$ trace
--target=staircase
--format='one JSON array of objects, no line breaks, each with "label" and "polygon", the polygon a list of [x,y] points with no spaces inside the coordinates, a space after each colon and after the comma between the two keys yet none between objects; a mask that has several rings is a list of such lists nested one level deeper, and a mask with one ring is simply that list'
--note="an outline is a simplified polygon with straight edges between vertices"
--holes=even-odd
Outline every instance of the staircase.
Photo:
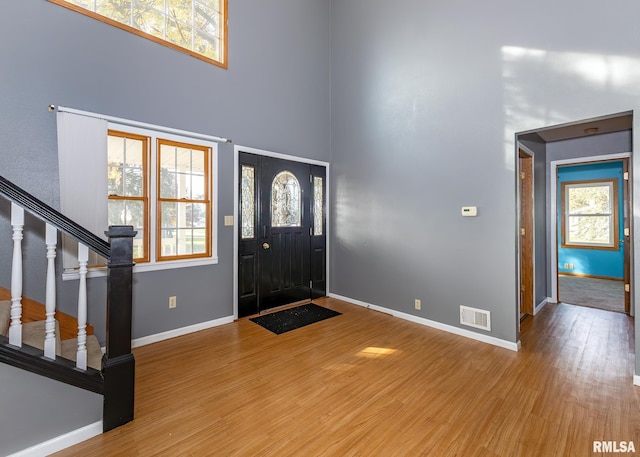
[{"label": "staircase", "polygon": [[[25,322],[22,327],[23,331],[22,340],[22,344],[44,351],[44,343],[46,334],[45,330],[46,320],[36,320],[38,321]],[[62,335],[69,334],[72,330],[61,331],[60,323],[57,319],[55,322],[55,355],[74,362],[76,362],[77,358],[76,347],[77,349],[77,337],[73,338],[62,339]],[[96,336],[88,332],[86,341],[87,351],[87,366],[99,371],[101,368],[103,354],[100,344]],[[0,300],[0,335],[7,337],[10,324],[11,300]],[[75,319],[67,318],[67,321]],[[43,309],[45,305],[40,305]]]},{"label": "staircase", "polygon": [[[0,252],[11,261],[10,289],[0,288],[0,362],[103,395],[103,432],[125,424],[133,419],[135,364],[131,349],[132,287],[132,248],[135,232],[131,226],[110,226],[106,232],[108,242],[95,235],[0,175],[0,197],[11,202],[10,221],[0,217],[0,230],[10,223],[13,245],[0,246]],[[56,310],[56,286],[62,275],[56,271],[56,257],[62,234],[78,242],[78,278],[77,315],[73,317]],[[107,282],[105,344],[104,353],[92,327],[86,323],[87,311],[92,305],[87,298],[87,279],[89,250],[107,260],[106,272]],[[25,230],[34,230],[42,234],[42,226],[32,227],[40,222],[45,226],[45,241],[42,252],[46,259],[46,274],[30,274],[24,271],[22,245]],[[40,304],[22,296],[23,283],[32,277],[46,277],[45,304]],[[25,226],[25,211],[36,217],[29,219],[29,225]]]}]

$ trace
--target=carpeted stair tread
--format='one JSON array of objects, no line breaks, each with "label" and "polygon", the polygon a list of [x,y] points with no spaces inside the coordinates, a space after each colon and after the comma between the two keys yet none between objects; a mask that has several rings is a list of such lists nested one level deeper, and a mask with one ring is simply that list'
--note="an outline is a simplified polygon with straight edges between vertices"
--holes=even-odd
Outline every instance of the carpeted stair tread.
[{"label": "carpeted stair tread", "polygon": [[[37,321],[25,323],[22,324],[22,343],[39,349],[44,350],[45,326],[45,320]],[[62,355],[59,333],[60,333],[58,320],[55,321],[56,349],[56,355]]]},{"label": "carpeted stair tread", "polygon": [[0,300],[0,335],[4,336],[8,336],[8,330],[10,323],[10,314],[11,300]]},{"label": "carpeted stair tread", "polygon": [[[102,358],[103,354],[97,338],[95,335],[87,335],[87,365],[97,370],[102,370]],[[61,344],[62,348],[61,356],[72,361],[76,361],[77,353],[77,338],[63,340]]]}]

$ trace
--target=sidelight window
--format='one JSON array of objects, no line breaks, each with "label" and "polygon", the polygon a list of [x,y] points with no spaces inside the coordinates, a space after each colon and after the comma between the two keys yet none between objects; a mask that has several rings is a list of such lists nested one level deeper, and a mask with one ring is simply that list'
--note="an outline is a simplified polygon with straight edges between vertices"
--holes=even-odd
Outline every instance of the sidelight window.
[{"label": "sidelight window", "polygon": [[323,211],[324,207],[323,202],[323,177],[314,176],[313,179],[313,235],[318,236],[323,236],[323,217],[324,219]]},{"label": "sidelight window", "polygon": [[254,203],[255,199],[255,167],[244,165],[242,167],[241,190],[241,231],[243,239],[250,239],[255,237],[255,207]]}]

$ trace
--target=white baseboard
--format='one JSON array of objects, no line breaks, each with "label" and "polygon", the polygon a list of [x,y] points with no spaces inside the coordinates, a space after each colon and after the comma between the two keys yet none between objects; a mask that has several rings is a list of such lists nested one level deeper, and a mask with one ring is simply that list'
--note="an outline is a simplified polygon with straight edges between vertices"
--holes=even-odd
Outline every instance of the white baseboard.
[{"label": "white baseboard", "polygon": [[181,336],[191,333],[234,322],[234,317],[232,316],[225,317],[184,327],[139,338],[132,340],[132,348],[139,347],[157,342]]},{"label": "white baseboard", "polygon": [[633,382],[634,385],[639,386],[640,386],[640,375],[634,375]]},{"label": "white baseboard", "polygon": [[405,313],[390,309],[331,293],[330,292],[329,297],[335,298],[340,300],[388,314],[408,321],[434,328],[465,337],[515,351],[520,350],[520,342],[515,343],[490,336],[463,329],[450,325],[441,323]]},{"label": "white baseboard", "polygon": [[544,306],[548,303],[552,303],[552,301],[550,297],[546,297],[546,298],[542,300],[542,302],[535,306],[534,311],[534,315],[535,315],[540,311],[541,311]]},{"label": "white baseboard", "polygon": [[9,457],[39,457],[57,452],[103,433],[103,422],[99,421],[44,442],[7,456]]}]

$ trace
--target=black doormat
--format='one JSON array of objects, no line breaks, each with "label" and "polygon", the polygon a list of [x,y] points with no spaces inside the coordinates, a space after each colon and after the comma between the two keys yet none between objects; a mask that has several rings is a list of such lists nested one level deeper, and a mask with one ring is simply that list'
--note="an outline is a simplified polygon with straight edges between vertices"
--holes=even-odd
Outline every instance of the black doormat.
[{"label": "black doormat", "polygon": [[272,332],[276,334],[280,334],[305,326],[336,316],[342,313],[310,303],[257,317],[249,319],[252,321]]}]

